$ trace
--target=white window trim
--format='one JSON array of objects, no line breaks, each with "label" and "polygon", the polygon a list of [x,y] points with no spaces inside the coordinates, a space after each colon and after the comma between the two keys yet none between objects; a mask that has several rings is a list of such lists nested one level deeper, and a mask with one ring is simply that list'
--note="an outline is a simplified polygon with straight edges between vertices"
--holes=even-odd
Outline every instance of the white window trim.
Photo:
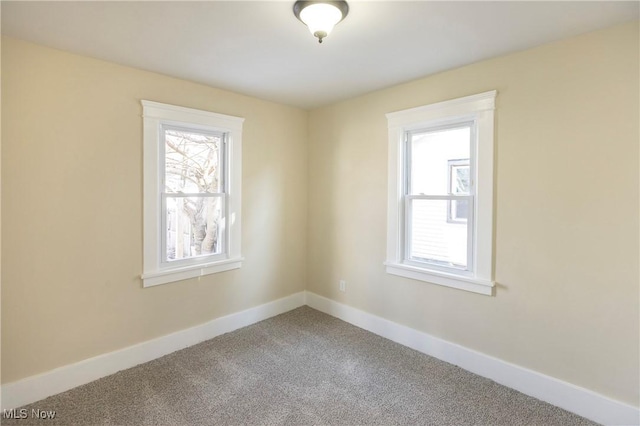
[{"label": "white window trim", "polygon": [[[494,115],[496,91],[490,91],[474,95],[387,114],[389,136],[388,165],[387,256],[386,271],[391,274],[487,295],[493,295],[495,284],[493,280],[493,205]],[[471,177],[476,181],[476,200],[473,213],[475,218],[474,237],[474,245],[471,274],[461,275],[410,264],[404,260],[404,203],[403,199],[404,147],[405,132],[422,128],[458,122],[463,120],[474,120],[476,124],[477,136],[475,176]]]},{"label": "white window trim", "polygon": [[[239,268],[243,260],[241,253],[241,206],[242,126],[245,118],[236,117],[150,101],[142,100],[143,112],[144,175],[143,228],[144,237],[142,287],[147,287],[192,278]],[[161,124],[178,125],[196,129],[211,130],[227,133],[227,163],[229,167],[225,170],[227,182],[227,244],[224,259],[212,261],[209,257],[190,265],[173,266],[161,261],[161,235],[164,231],[161,227],[161,182],[160,157],[162,150],[160,143]]]}]

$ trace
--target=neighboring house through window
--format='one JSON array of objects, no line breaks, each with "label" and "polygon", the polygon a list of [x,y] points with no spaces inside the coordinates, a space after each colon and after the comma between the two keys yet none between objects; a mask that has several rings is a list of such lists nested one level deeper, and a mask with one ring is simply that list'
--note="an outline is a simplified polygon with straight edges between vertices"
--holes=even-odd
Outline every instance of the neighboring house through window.
[{"label": "neighboring house through window", "polygon": [[142,100],[144,121],[144,271],[142,278],[144,287],[210,274],[240,267],[240,219],[241,139],[243,119],[209,112]]},{"label": "neighboring house through window", "polygon": [[387,114],[389,125],[389,168],[387,272],[397,275],[485,294],[492,294],[494,285],[492,267],[493,211],[493,115],[496,91]]},{"label": "neighboring house through window", "polygon": [[[469,158],[448,161],[448,195],[464,195],[469,193],[470,189],[470,173]],[[450,200],[447,204],[447,221],[450,223],[466,223],[468,218],[468,212],[469,204],[467,200],[462,199],[460,200]]]}]

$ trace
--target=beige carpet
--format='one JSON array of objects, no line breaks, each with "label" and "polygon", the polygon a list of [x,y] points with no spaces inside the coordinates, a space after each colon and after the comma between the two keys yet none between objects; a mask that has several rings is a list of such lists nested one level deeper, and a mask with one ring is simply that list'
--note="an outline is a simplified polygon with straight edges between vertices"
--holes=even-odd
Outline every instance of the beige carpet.
[{"label": "beige carpet", "polygon": [[577,425],[593,424],[582,418],[451,365],[402,346],[307,307],[306,306],[99,380],[25,407],[30,415],[32,409],[56,410],[54,420],[3,420],[2,425],[214,425],[322,425],[326,424],[341,425]]}]

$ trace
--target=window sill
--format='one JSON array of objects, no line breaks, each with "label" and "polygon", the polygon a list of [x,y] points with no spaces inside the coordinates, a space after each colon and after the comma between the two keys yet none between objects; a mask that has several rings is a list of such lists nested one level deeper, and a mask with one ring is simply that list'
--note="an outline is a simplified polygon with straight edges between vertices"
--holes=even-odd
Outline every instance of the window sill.
[{"label": "window sill", "polygon": [[157,271],[143,274],[141,277],[143,281],[143,287],[149,287],[158,285],[207,275],[240,268],[244,258],[234,258],[209,263],[177,268],[167,269]]},{"label": "window sill", "polygon": [[426,270],[422,268],[404,264],[385,262],[387,273],[395,275],[449,287],[492,296],[495,284],[493,281],[470,277],[466,277],[448,273],[430,270]]}]

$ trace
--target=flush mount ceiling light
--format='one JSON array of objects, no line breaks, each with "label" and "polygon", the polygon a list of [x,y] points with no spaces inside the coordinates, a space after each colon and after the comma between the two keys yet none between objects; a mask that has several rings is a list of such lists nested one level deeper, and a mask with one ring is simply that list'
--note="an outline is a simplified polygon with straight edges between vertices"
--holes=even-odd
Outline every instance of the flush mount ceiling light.
[{"label": "flush mount ceiling light", "polygon": [[332,30],[334,26],[347,16],[349,9],[348,5],[346,1],[305,1],[299,0],[294,3],[293,9],[294,15],[301,21],[307,25],[311,33],[322,43],[324,37],[328,36]]}]

